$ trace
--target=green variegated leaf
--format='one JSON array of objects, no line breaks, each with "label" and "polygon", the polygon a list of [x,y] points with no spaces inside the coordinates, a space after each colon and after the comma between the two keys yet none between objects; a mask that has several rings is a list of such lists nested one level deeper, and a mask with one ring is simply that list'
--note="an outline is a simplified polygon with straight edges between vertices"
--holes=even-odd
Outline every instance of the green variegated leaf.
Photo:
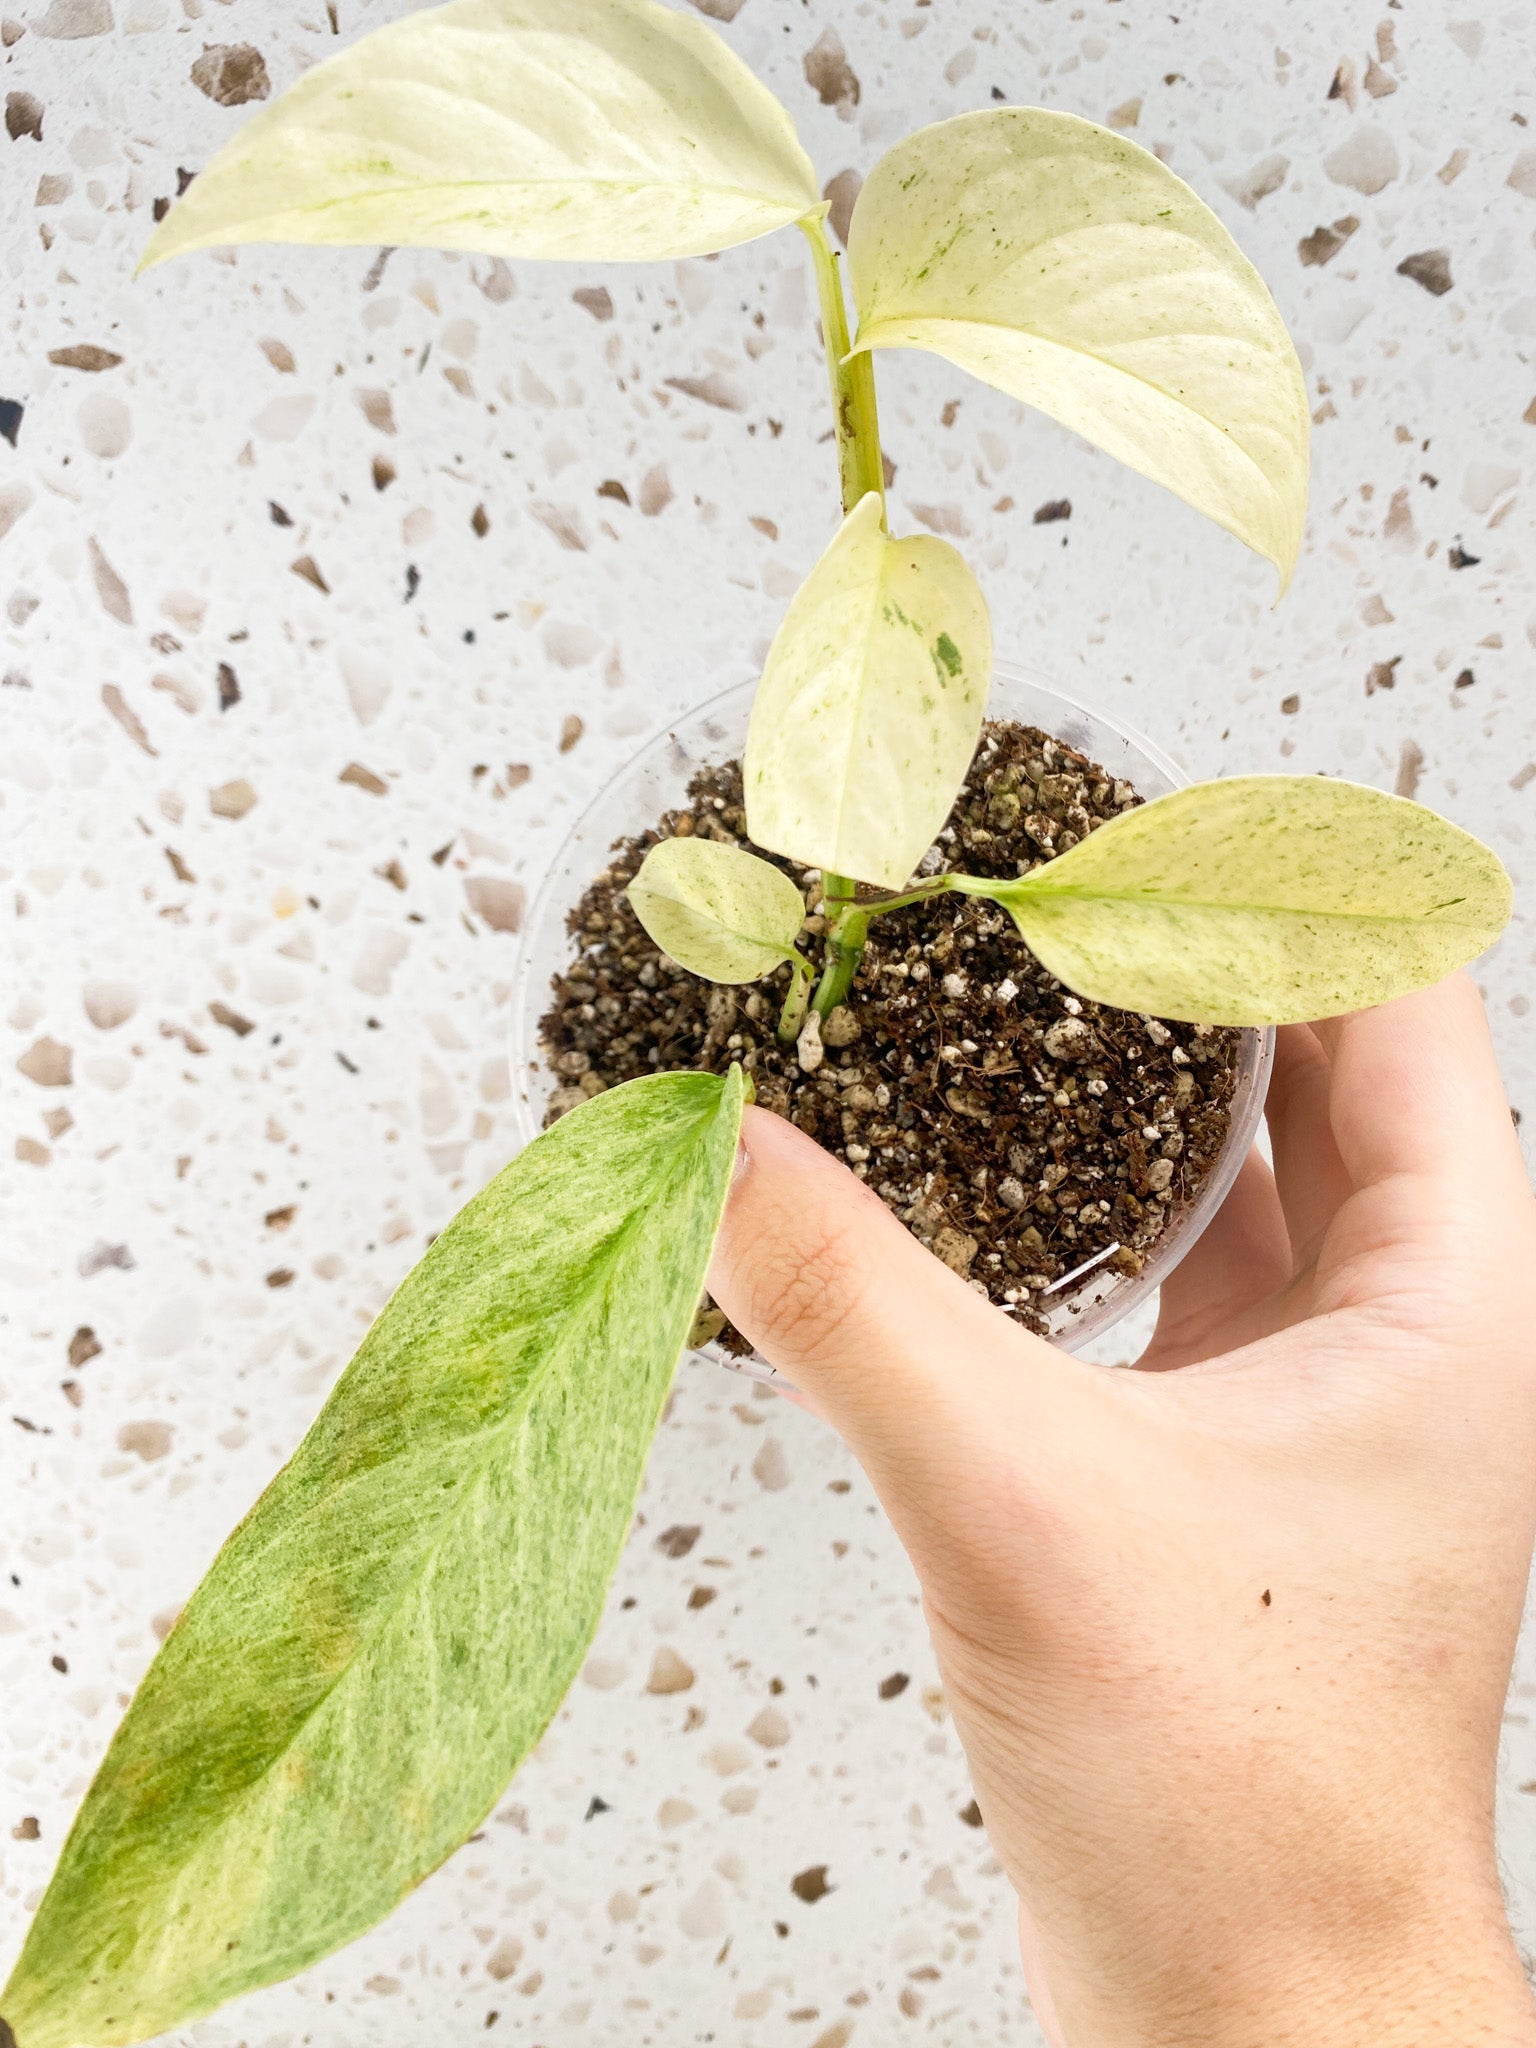
[{"label": "green variegated leaf", "polygon": [[1511,914],[1511,884],[1499,860],[1477,840],[1424,806],[1357,784],[1310,777],[1250,776],[1198,784],[1121,814],[1064,854],[1013,882],[951,877],[953,888],[994,899],[1010,912],[1031,949],[1054,976],[1085,997],[1132,1011],[1224,1025],[1262,1025],[1322,1018],[1373,1006],[1439,979],[1492,944]]},{"label": "green variegated leaf", "polygon": [[694,974],[716,983],[739,984],[760,979],[792,956],[806,911],[799,889],[780,869],[740,848],[712,840],[689,837],[662,840],[650,849],[626,892],[641,925],[663,951]]},{"label": "green variegated leaf", "polygon": [[558,1122],[459,1214],[387,1305],[304,1441],[215,1560],[145,1677],[85,1799],[0,2004],[20,2048],[137,2043],[306,1966],[372,1926],[476,1829],[561,1702],[595,1629],[675,1362],[689,1331],[733,1167],[744,1081],[671,1073],[614,1089]]},{"label": "green variegated leaf", "polygon": [[947,817],[978,740],[991,673],[991,626],[985,599],[963,558],[945,542],[926,536],[894,539],[884,531],[880,498],[871,492],[853,509],[794,599],[773,643],[751,715],[744,765],[749,834],[757,844],[826,872],[896,888],[908,879]]},{"label": "green variegated leaf", "polygon": [[882,158],[859,194],[848,239],[851,273],[860,315],[857,348],[918,347],[931,350],[1063,423],[1191,504],[1276,564],[1284,587],[1297,557],[1305,514],[1309,425],[1306,388],[1292,342],[1263,280],[1204,202],[1152,154],[1126,138],[1071,114],[1011,106],[963,115],[917,132]]},{"label": "green variegated leaf", "polygon": [[198,247],[256,241],[424,245],[521,257],[617,261],[695,255],[747,241],[823,208],[814,172],[785,110],[705,22],[648,0],[455,0],[377,30],[305,74],[271,106],[253,117],[200,175],[151,238],[143,266]]}]

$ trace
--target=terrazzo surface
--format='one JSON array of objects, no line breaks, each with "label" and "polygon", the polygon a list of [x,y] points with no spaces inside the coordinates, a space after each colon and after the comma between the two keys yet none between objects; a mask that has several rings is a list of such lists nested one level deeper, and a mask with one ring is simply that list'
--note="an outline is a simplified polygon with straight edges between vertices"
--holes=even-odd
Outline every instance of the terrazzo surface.
[{"label": "terrazzo surface", "polygon": [[[5,1222],[0,1267],[0,1960],[9,1960],[121,1707],[217,1544],[287,1454],[391,1286],[516,1145],[505,1043],[524,903],[572,820],[645,733],[754,671],[785,602],[831,530],[835,481],[806,257],[792,234],[681,266],[540,269],[422,252],[246,250],[131,277],[155,208],[239,126],[245,104],[396,10],[347,0],[5,0],[1,6],[0,787]],[[896,523],[956,538],[983,575],[1002,652],[1152,733],[1194,773],[1322,770],[1413,792],[1490,839],[1514,873],[1523,912],[1480,970],[1515,1102],[1536,1118],[1531,891],[1536,884],[1536,260],[1536,15],[1520,4],[1300,5],[1041,0],[708,0],[703,9],[784,99],[838,194],[914,125],[1007,98],[1114,120],[1194,182],[1261,266],[1297,336],[1317,421],[1308,545],[1280,608],[1266,566],[1110,461],[934,359],[878,363]],[[324,1965],[174,2038],[202,2046],[505,2041],[533,2047],[1037,2042],[1017,1970],[1011,1897],[979,1829],[905,1561],[840,1444],[764,1391],[697,1363],[683,1368],[608,1612],[582,1681],[485,1831],[378,1931]],[[1523,1940],[1536,1931],[1536,1637],[1528,1632],[1509,1705],[1501,1811],[1504,1860]]]}]

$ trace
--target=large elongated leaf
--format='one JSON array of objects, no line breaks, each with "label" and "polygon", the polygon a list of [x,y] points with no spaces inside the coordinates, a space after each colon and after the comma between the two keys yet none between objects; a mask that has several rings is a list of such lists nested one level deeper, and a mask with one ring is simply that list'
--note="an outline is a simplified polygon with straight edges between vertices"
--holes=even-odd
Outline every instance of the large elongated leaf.
[{"label": "large elongated leaf", "polygon": [[584,1656],[629,1521],[646,1451],[696,1306],[732,1169],[743,1087],[732,1075],[668,1074],[616,1089],[560,1121],[459,1214],[387,1305],[302,1445],[219,1555],[147,1674],[88,1793],[0,2006],[21,2048],[136,2042],[310,1964],[374,1923],[475,1829],[552,1716]]},{"label": "large elongated leaf", "polygon": [[757,844],[831,873],[893,888],[905,883],[943,824],[975,750],[991,676],[992,636],[986,601],[964,559],[945,542],[925,536],[894,539],[884,531],[879,495],[870,492],[850,513],[795,598],[774,640],[751,715],[744,765],[749,834]]},{"label": "large elongated leaf", "polygon": [[1262,1025],[1321,1018],[1375,1005],[1436,981],[1489,946],[1509,919],[1512,887],[1500,862],[1482,843],[1424,806],[1359,785],[1320,778],[1251,776],[1198,784],[1122,814],[1063,855],[1013,882],[954,877],[951,886],[1002,903],[1049,972],[1083,996],[1133,1011],[1226,1025]]},{"label": "large elongated leaf", "polygon": [[857,348],[926,348],[1045,412],[1181,497],[1275,563],[1285,585],[1299,549],[1307,495],[1309,416],[1302,372],[1283,321],[1260,276],[1213,214],[1187,185],[1140,145],[1074,115],[1028,108],[1002,108],[959,116],[918,132],[884,156],[861,191],[852,219],[848,252],[860,319]]},{"label": "large elongated leaf", "polygon": [[793,954],[806,909],[799,890],[782,870],[740,848],[716,841],[689,837],[663,840],[651,848],[626,893],[643,927],[662,950],[693,973],[716,983],[741,984],[766,976]]},{"label": "large elongated leaf", "polygon": [[225,147],[173,208],[148,245],[145,266],[195,247],[250,241],[417,244],[519,256],[613,261],[694,255],[752,239],[821,208],[814,171],[783,108],[705,22],[647,0],[457,0],[373,32],[306,74]]}]

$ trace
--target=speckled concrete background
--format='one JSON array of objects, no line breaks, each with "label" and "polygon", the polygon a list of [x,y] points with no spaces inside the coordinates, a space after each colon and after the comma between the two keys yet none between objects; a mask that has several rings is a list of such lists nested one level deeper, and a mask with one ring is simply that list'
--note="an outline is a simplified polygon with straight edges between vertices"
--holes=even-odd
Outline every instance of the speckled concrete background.
[{"label": "speckled concrete background", "polygon": [[[238,127],[240,106],[395,10],[342,0],[3,0],[4,343],[0,347],[0,873],[6,929],[0,1483],[0,1952],[11,1953],[121,1706],[217,1543],[289,1450],[392,1283],[513,1146],[504,1042],[521,907],[568,822],[641,734],[751,669],[834,517],[834,473],[804,253],[792,234],[703,263],[585,272],[416,253],[248,251],[130,279],[154,209]],[[985,578],[1001,649],[1145,727],[1200,774],[1291,765],[1413,790],[1493,841],[1530,901],[1536,857],[1532,467],[1536,467],[1536,17],[1517,0],[1372,0],[1370,5],[1083,0],[697,0],[789,104],[824,177],[848,183],[911,126],[1004,97],[1111,119],[1158,149],[1215,204],[1268,277],[1298,337],[1317,419],[1311,535],[1291,596],[1271,612],[1269,571],[1195,516],[1003,398],[915,355],[879,363],[896,518],[962,539]],[[978,1830],[905,1563],[841,1447],[770,1397],[699,1365],[684,1370],[587,1678],[487,1829],[386,1926],[331,1963],[179,2037],[194,2043],[638,2043],[1032,2043],[1006,1888]],[[1536,1658],[1527,1644],[1511,1702],[1502,1822],[1521,1928],[1536,1925]],[[1530,907],[1482,970],[1515,1101],[1536,1114]]]}]

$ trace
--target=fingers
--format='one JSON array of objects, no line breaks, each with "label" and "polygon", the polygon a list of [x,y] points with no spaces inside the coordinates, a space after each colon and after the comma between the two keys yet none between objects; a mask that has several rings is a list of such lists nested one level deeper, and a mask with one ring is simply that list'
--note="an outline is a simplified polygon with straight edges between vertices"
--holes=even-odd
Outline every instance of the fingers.
[{"label": "fingers", "polygon": [[1340,1156],[1330,1115],[1334,1079],[1332,1063],[1317,1034],[1305,1024],[1282,1027],[1277,1033],[1275,1063],[1265,1111],[1271,1140],[1275,1179],[1296,1271],[1312,1264],[1330,1222],[1354,1188]]},{"label": "fingers", "polygon": [[1437,985],[1384,1006],[1315,1027],[1332,1060],[1331,1121],[1341,1163],[1354,1185],[1363,1188],[1394,1175],[1418,1176],[1489,1194],[1526,1187],[1524,1175],[1480,997],[1469,977],[1460,973]]},{"label": "fingers", "polygon": [[776,1115],[748,1108],[742,1123],[742,1157],[710,1271],[709,1292],[731,1320],[843,1435],[864,1462],[908,1463],[946,1436],[963,1435],[996,1381],[1050,1370],[1060,1363],[1047,1345],[1019,1330],[923,1248],[869,1190],[811,1140]]},{"label": "fingers", "polygon": [[1197,1242],[1162,1287],[1158,1323],[1152,1343],[1138,1364],[1144,1370],[1170,1370],[1250,1342],[1268,1328],[1260,1314],[1262,1304],[1285,1289],[1293,1272],[1289,1237],[1273,1175],[1257,1151],[1250,1153],[1224,1203]]}]

